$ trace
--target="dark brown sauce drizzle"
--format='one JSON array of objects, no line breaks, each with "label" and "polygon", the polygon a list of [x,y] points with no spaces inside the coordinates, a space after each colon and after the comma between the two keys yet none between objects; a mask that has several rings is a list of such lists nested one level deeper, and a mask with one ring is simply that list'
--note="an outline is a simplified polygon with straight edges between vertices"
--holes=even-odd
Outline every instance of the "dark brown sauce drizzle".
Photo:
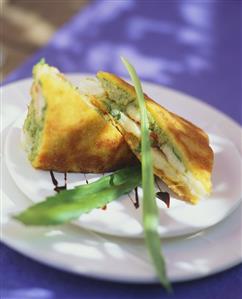
[{"label": "dark brown sauce drizzle", "polygon": [[59,186],[58,183],[57,179],[56,179],[52,170],[51,169],[50,174],[52,182],[55,187],[54,186],[54,191],[59,192],[63,190],[66,190],[67,188],[67,174],[65,171],[64,176],[64,184],[63,186]]},{"label": "dark brown sauce drizzle", "polygon": [[161,200],[166,204],[167,208],[171,207],[170,206],[170,196],[168,192],[163,192],[158,182],[157,183],[157,178],[155,178],[155,182],[159,190],[160,191],[156,193],[156,197]]},{"label": "dark brown sauce drizzle", "polygon": [[64,184],[66,190],[67,187],[67,172],[64,172]]},{"label": "dark brown sauce drizzle", "polygon": [[161,191],[156,193],[156,197],[163,201],[166,205],[168,209],[170,206],[170,196],[168,192],[163,192]]},{"label": "dark brown sauce drizzle", "polygon": [[140,205],[139,202],[138,187],[136,187],[135,190],[135,200],[134,205],[136,209],[138,209]]},{"label": "dark brown sauce drizzle", "polygon": [[[168,192],[163,192],[161,191],[156,193],[156,197],[161,200],[166,204],[167,208],[171,207],[170,206],[170,196]],[[134,201],[130,195],[129,196],[129,197],[135,208],[138,209],[140,207],[139,200],[138,189],[137,187],[133,190],[135,190],[135,199]]]},{"label": "dark brown sauce drizzle", "polygon": [[[67,172],[64,172],[64,184],[63,186],[59,186],[59,184],[57,180],[54,175],[53,171],[51,169],[50,173],[51,179],[54,186],[54,191],[59,192],[67,189]],[[160,187],[156,180],[155,181],[155,182],[160,191],[156,193],[156,197],[164,202],[168,209],[170,206],[170,196],[168,192],[162,192]],[[135,196],[134,201],[130,195],[129,196],[129,197],[135,208],[138,209],[140,206],[139,199],[138,188],[137,186],[134,190],[135,192]],[[107,205],[106,205],[101,208],[102,210],[106,210],[107,209]],[[90,184],[89,183],[84,173],[86,184]]]},{"label": "dark brown sauce drizzle", "polygon": [[89,183],[87,179],[86,174],[84,174],[86,184],[90,184]]},{"label": "dark brown sauce drizzle", "polygon": [[138,189],[137,186],[134,190],[135,192],[135,196],[134,200],[130,194],[128,194],[129,198],[133,204],[136,209],[140,208],[139,207],[139,200]]}]

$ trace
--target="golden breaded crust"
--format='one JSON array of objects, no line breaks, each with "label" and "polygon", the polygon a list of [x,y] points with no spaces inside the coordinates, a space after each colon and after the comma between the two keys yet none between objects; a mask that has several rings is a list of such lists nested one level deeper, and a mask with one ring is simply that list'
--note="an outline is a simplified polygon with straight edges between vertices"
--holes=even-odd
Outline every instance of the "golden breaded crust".
[{"label": "golden breaded crust", "polygon": [[185,119],[175,114],[168,111],[163,107],[162,107],[146,96],[147,108],[158,125],[160,127],[165,131],[168,137],[171,142],[179,152],[181,156],[183,162],[187,169],[189,169],[192,173],[198,180],[202,182],[207,192],[210,193],[211,189],[211,175],[213,163],[213,152],[209,144],[209,140],[207,135],[204,131]]},{"label": "golden breaded crust", "polygon": [[42,138],[38,153],[32,163],[33,167],[48,170],[78,172],[92,172],[97,173],[110,171],[132,164],[135,158],[119,131],[111,124],[104,119],[97,111],[86,104],[83,100],[80,94],[69,82],[62,80],[58,80],[53,76],[49,74],[45,74],[40,78],[42,91],[44,97],[47,104]]},{"label": "golden breaded crust", "polygon": [[[179,153],[180,156],[185,166],[193,175],[197,179],[201,182],[208,194],[211,192],[211,175],[213,164],[213,152],[209,144],[209,140],[207,135],[204,131],[185,119],[169,111],[158,104],[146,95],[145,94],[146,107],[158,126],[165,132],[169,141]],[[159,177],[176,193],[182,198],[193,203],[197,202],[197,198],[193,195],[191,193],[188,187],[183,185],[179,185],[167,178],[165,174],[160,169],[155,169],[155,174]],[[136,95],[134,87],[115,75],[104,72],[98,72],[97,77],[101,80],[105,80],[117,87],[123,89],[130,95],[131,101],[136,98]],[[126,141],[134,153],[139,159],[139,155],[135,151],[137,148],[137,138],[130,134],[125,134],[123,133]]]}]

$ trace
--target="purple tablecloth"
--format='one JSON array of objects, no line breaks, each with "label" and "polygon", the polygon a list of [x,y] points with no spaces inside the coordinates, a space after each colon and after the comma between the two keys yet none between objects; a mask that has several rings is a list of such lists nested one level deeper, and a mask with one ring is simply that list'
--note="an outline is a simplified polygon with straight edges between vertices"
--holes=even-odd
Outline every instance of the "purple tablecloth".
[{"label": "purple tablecloth", "polygon": [[[58,66],[63,72],[90,72],[94,73],[99,70],[111,71],[126,76],[125,68],[120,64],[119,55],[127,56],[135,66],[141,78],[168,86],[199,98],[222,111],[241,124],[241,67],[242,63],[241,34],[242,29],[241,14],[242,8],[241,1],[212,1],[207,0],[201,1],[190,0],[184,1],[144,1],[106,0],[92,2],[86,9],[78,14],[55,35],[48,45],[37,53],[28,61],[8,77],[5,83],[31,76],[31,68],[41,57],[45,57],[48,63]],[[200,298],[205,299],[242,298],[242,266],[238,266],[219,274],[195,281],[174,284],[174,295],[169,297],[159,285],[145,285],[121,284],[96,280],[69,274],[42,265],[29,259],[1,244],[1,265],[0,270],[1,292],[1,299],[45,299],[106,298]]]}]

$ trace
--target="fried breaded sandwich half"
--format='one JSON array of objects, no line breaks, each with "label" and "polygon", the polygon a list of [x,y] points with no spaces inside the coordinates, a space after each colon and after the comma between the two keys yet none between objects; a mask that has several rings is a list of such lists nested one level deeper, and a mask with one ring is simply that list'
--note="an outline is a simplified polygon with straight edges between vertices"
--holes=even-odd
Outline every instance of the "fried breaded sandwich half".
[{"label": "fried breaded sandwich half", "polygon": [[[201,198],[209,195],[211,191],[211,176],[213,161],[213,152],[209,145],[209,140],[207,135],[204,131],[183,118],[167,110],[145,95],[146,106],[150,124],[150,137],[152,146],[152,150],[154,173],[167,184],[169,188],[177,194],[182,199],[194,204]],[[117,127],[123,135],[135,155],[140,159],[141,140],[140,117],[135,89],[130,85],[115,75],[104,72],[99,72],[97,76],[108,96],[98,99],[94,98],[94,104],[109,115],[110,119]]]},{"label": "fried breaded sandwich half", "polygon": [[43,62],[39,62],[33,69],[33,73],[34,81],[31,90],[32,99],[28,109],[28,113],[23,126],[25,148],[28,153],[28,157],[33,167],[45,170],[53,170],[63,172],[92,172],[97,173],[109,171],[129,165],[136,159],[129,148],[123,137],[113,124],[107,122],[97,109],[89,101],[89,96],[83,94],[75,87],[55,68],[48,65]]}]

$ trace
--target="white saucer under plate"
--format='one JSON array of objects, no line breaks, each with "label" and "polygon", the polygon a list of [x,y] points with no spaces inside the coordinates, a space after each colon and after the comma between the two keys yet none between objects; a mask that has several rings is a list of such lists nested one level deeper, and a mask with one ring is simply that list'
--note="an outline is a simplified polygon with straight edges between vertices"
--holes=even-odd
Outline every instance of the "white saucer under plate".
[{"label": "white saucer under plate", "polygon": [[[143,240],[113,237],[106,234],[101,235],[86,229],[72,225],[66,225],[61,227],[41,228],[30,228],[23,226],[9,218],[10,214],[22,210],[32,203],[16,186],[10,175],[6,166],[6,156],[3,156],[2,213],[2,241],[26,255],[52,266],[68,271],[95,277],[119,281],[152,282],[156,280],[153,268],[146,252]],[[187,280],[208,275],[228,268],[242,261],[241,246],[241,205],[237,206],[237,210],[219,224],[192,236],[166,239],[163,240],[163,249],[167,264],[169,278],[173,281]],[[226,143],[232,153],[241,152],[241,128],[234,122],[223,114],[193,98],[177,92],[151,84],[143,83],[144,90],[158,101],[162,101],[163,105],[192,121],[213,134],[215,139]],[[29,101],[29,91],[31,80],[24,80],[2,88],[3,102],[3,123],[1,137],[4,142],[10,128],[9,126],[15,119],[23,114]],[[77,84],[79,75],[71,75],[70,78]],[[234,194],[232,189],[226,191],[230,194]],[[17,154],[20,150],[15,149]],[[241,178],[241,171],[238,176]]]}]

